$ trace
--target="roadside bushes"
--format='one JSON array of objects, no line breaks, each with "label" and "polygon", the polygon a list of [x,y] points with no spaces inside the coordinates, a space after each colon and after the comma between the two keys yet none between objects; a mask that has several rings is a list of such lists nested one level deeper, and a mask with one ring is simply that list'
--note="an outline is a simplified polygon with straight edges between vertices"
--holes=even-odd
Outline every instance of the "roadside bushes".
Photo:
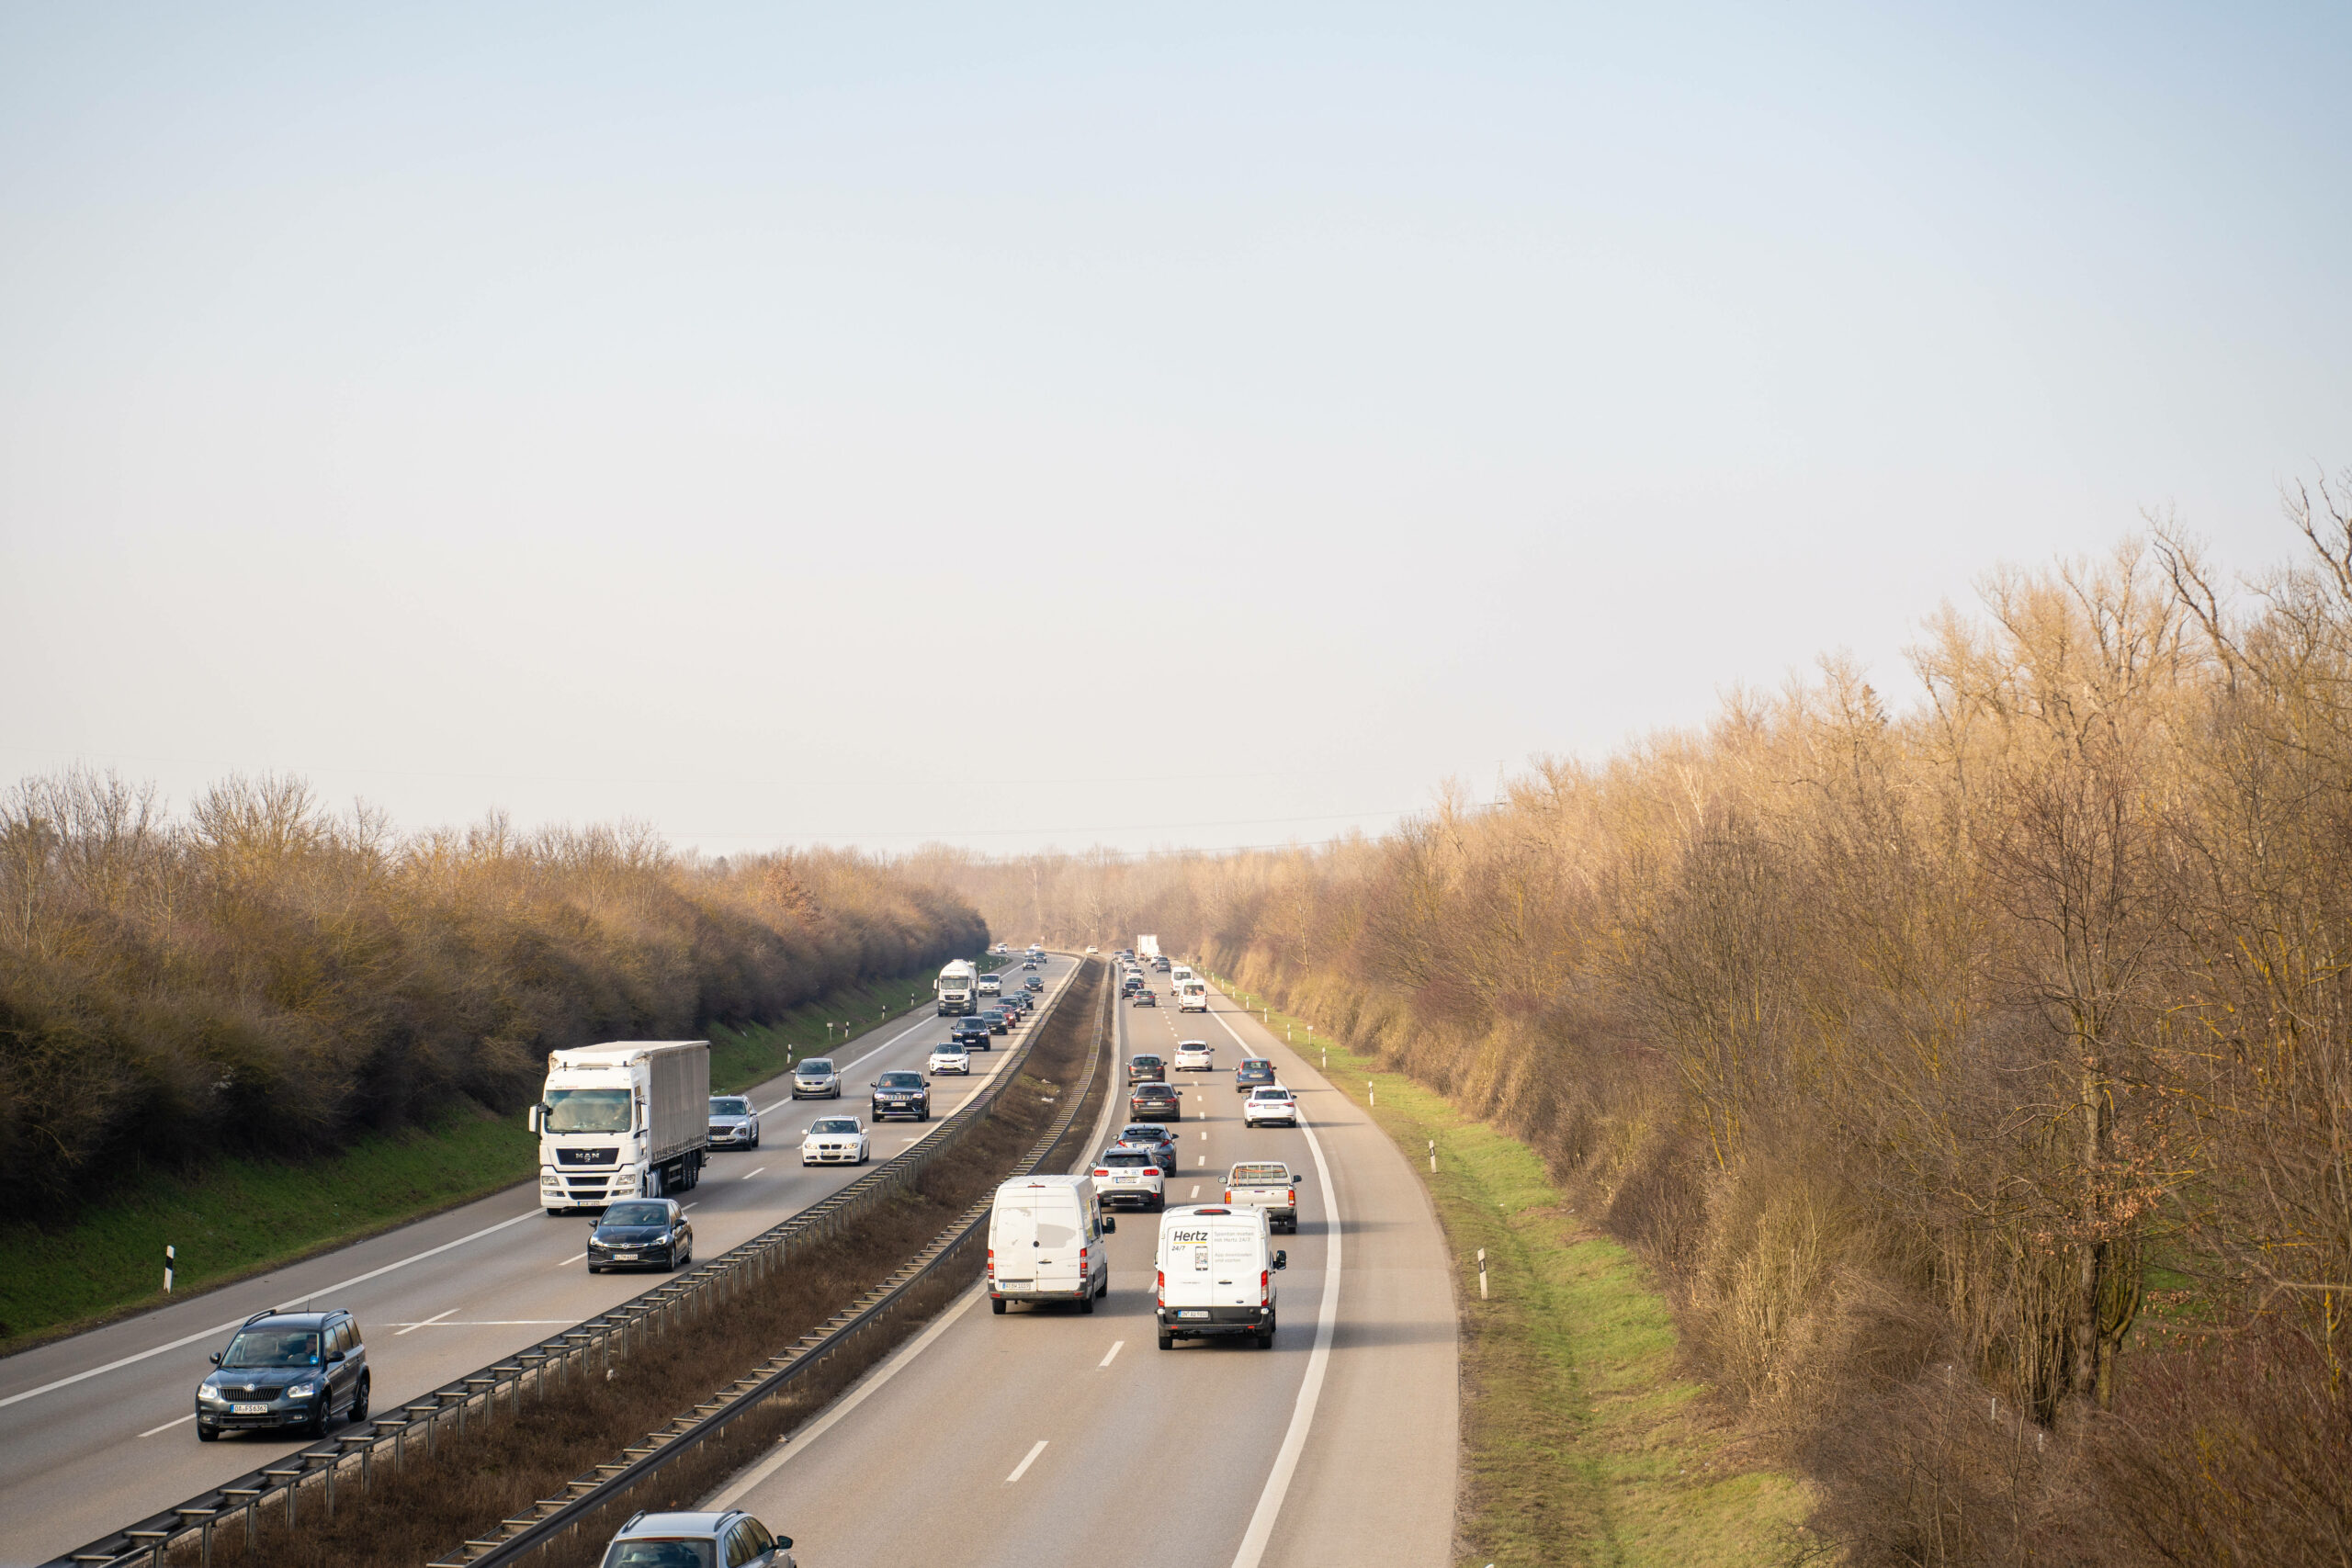
[{"label": "roadside bushes", "polygon": [[183,818],[167,816],[152,789],[80,770],[23,782],[0,795],[0,1178],[63,1211],[103,1190],[110,1174],[143,1166],[188,1168],[220,1151],[297,1156],[334,1148],[358,1130],[411,1125],[463,1095],[502,1112],[519,1111],[539,1081],[547,1051],[603,1038],[692,1034],[712,1022],[754,1022],[842,985],[907,971],[984,945],[987,929],[968,904],[875,860],[834,852],[707,862],[677,855],[641,828],[517,832],[495,816],[469,829],[401,836],[374,814],[329,814],[298,779],[234,777],[204,792]]},{"label": "roadside bushes", "polygon": [[1687,1337],[1729,1401],[1823,1487],[1822,1528],[1861,1562],[2341,1562],[2352,1524],[2352,1366],[2346,1363],[2352,1258],[2352,510],[2325,488],[2289,498],[2304,558],[2232,590],[2183,536],[2161,532],[2098,561],[1988,579],[1980,616],[1941,613],[1913,656],[1923,700],[1901,712],[1840,660],[1773,697],[1740,694],[1702,733],[1661,735],[1600,763],[1541,762],[1490,807],[1452,796],[1389,836],[1282,852],[985,862],[940,851],[922,863],[1001,924],[1062,941],[1111,942],[1147,931],[1528,1140],[1587,1213],[1642,1249],[1678,1297]]}]

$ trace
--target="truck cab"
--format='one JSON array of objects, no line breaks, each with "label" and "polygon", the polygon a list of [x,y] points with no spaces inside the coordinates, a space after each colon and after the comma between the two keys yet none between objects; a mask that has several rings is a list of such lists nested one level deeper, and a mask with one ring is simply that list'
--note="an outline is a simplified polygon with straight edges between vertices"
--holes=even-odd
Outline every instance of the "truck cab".
[{"label": "truck cab", "polygon": [[617,1199],[662,1196],[696,1187],[709,1140],[708,1045],[705,1041],[622,1042],[552,1052],[540,1098],[528,1112],[528,1123],[540,1139],[540,1206],[550,1214],[579,1209],[602,1209]]}]

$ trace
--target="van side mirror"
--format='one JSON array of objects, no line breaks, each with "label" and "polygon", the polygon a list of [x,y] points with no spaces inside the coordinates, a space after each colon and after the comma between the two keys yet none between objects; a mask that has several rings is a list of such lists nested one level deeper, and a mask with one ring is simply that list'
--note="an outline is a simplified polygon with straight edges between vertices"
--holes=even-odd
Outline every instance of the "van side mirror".
[{"label": "van side mirror", "polygon": [[1114,1234],[1116,1230],[1116,1223],[1114,1215],[1104,1214],[1102,1219],[1102,1229],[1104,1234]]},{"label": "van side mirror", "polygon": [[1272,1267],[1274,1270],[1282,1270],[1286,1269],[1286,1251],[1278,1249],[1273,1253]]}]

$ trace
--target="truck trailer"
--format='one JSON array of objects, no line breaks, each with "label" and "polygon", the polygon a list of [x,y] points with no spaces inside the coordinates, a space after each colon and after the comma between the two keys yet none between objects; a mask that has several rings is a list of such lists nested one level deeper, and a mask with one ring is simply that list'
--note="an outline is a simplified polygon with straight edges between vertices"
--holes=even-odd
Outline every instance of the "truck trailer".
[{"label": "truck trailer", "polygon": [[530,1125],[540,1138],[540,1201],[548,1214],[574,1209],[601,1209],[616,1199],[669,1195],[696,1187],[708,1145],[709,1055],[707,1041],[619,1042],[552,1052],[542,1094],[528,1114]]}]

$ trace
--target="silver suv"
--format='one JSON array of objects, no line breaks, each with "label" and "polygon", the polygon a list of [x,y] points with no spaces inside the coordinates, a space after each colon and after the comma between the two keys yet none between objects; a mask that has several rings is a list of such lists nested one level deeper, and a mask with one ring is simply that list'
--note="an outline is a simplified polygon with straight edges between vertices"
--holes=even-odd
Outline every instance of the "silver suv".
[{"label": "silver suv", "polygon": [[841,1099],[842,1090],[839,1075],[831,1057],[805,1059],[795,1068],[790,1097],[796,1100],[807,1098]]},{"label": "silver suv", "polygon": [[775,1536],[754,1517],[738,1510],[717,1512],[640,1513],[631,1517],[610,1542],[600,1568],[796,1568],[791,1538]]}]

